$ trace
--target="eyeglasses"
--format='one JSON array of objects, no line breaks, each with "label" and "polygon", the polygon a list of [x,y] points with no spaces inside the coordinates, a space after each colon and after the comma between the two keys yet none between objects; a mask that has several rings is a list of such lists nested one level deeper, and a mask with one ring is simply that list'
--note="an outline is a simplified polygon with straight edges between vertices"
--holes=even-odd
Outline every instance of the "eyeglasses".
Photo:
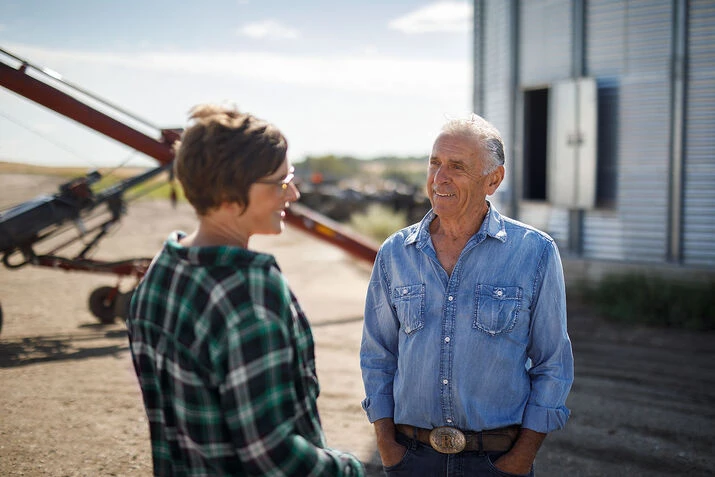
[{"label": "eyeglasses", "polygon": [[292,166],[285,178],[278,180],[269,180],[265,179],[261,180],[256,180],[255,183],[274,185],[280,186],[281,191],[286,192],[289,186],[295,178],[294,169]]}]

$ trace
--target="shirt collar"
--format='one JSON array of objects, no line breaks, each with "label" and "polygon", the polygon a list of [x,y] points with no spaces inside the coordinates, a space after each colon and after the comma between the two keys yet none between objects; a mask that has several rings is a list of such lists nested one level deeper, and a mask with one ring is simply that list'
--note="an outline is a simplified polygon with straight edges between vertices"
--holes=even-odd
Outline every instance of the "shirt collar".
[{"label": "shirt collar", "polygon": [[272,255],[248,250],[240,247],[230,246],[195,247],[185,247],[179,244],[179,241],[187,235],[182,232],[176,231],[170,234],[164,245],[170,253],[178,258],[187,262],[194,266],[202,266],[206,267],[215,266],[231,266],[241,268],[252,266],[263,267],[269,267],[274,266],[278,268],[277,263]]},{"label": "shirt collar", "polygon": [[[492,237],[502,242],[506,242],[507,236],[504,219],[494,206],[494,205],[487,201],[489,208],[484,221],[475,236],[479,238],[481,236],[485,237],[487,236]],[[429,230],[429,225],[436,216],[431,209],[405,239],[404,245],[417,244],[418,248],[421,248],[430,242],[431,236]]]}]

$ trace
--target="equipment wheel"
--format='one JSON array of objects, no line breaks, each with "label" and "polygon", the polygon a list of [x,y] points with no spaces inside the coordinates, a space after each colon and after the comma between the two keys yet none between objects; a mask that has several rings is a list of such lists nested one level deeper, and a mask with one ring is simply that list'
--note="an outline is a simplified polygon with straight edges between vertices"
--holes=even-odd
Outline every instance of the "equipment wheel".
[{"label": "equipment wheel", "polygon": [[[88,305],[91,312],[102,324],[109,324],[114,323],[116,315],[115,310],[115,302],[117,292],[114,287],[108,286],[103,286],[94,290],[89,296]],[[113,293],[115,297],[111,297]]]},{"label": "equipment wheel", "polygon": [[126,321],[128,317],[129,309],[130,302],[133,294],[133,289],[124,293],[118,293],[115,302],[114,308],[116,317]]}]

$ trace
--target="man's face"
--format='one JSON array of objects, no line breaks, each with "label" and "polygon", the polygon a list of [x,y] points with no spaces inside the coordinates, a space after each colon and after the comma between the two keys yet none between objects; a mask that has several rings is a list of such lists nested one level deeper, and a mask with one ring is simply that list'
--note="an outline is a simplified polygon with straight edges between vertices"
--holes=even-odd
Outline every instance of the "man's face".
[{"label": "man's face", "polygon": [[494,193],[503,177],[503,166],[499,166],[495,171],[485,175],[483,173],[488,162],[483,157],[484,153],[473,137],[441,133],[435,141],[429,161],[427,181],[427,193],[435,213],[442,219],[474,221],[475,216],[486,208],[486,196]]}]

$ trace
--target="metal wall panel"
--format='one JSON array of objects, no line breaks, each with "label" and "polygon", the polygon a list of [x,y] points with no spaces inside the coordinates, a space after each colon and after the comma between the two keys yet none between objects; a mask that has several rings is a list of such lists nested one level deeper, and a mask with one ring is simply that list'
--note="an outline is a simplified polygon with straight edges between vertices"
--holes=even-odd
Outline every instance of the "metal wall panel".
[{"label": "metal wall panel", "polygon": [[556,242],[562,254],[565,255],[567,250],[568,244],[569,216],[568,210],[551,206],[547,225],[543,230],[549,234]]},{"label": "metal wall panel", "polygon": [[626,0],[589,0],[587,4],[586,17],[587,32],[586,45],[586,65],[589,75],[608,76],[620,75],[625,69],[626,58],[624,54],[626,39]]},{"label": "metal wall panel", "polygon": [[[511,64],[512,50],[511,45],[510,2],[499,0],[484,0],[483,11],[484,17],[482,23],[485,30],[482,35],[484,42],[482,46],[482,67],[487,72],[483,76],[483,116],[499,130],[505,142],[506,164],[507,171],[514,166],[513,157],[513,146],[510,142],[511,135],[510,118],[512,93],[510,83],[512,71]],[[507,213],[507,207],[500,204],[510,203],[511,175],[508,171],[496,195],[493,199],[502,212]]]},{"label": "metal wall panel", "polygon": [[482,67],[488,72],[484,77],[484,117],[497,127],[504,138],[510,137],[509,107],[511,96],[510,86],[511,64],[510,26],[509,3],[502,0],[490,0],[485,2],[484,9],[484,41],[482,58],[483,62]]},{"label": "metal wall panel", "polygon": [[670,141],[670,65],[672,37],[673,7],[671,0],[589,0],[587,4],[586,21],[587,26],[586,59],[587,74],[598,79],[607,78],[611,88],[617,84],[619,102],[612,112],[619,126],[614,140],[617,144],[609,149],[615,152],[618,171],[615,209],[587,212],[584,221],[584,257],[589,258],[619,259],[650,262],[664,262],[667,254]]},{"label": "metal wall panel", "polygon": [[715,3],[711,0],[691,0],[689,4],[688,21],[688,51],[689,55],[686,92],[686,114],[684,177],[683,234],[683,261],[686,265],[715,267]]},{"label": "metal wall panel", "polygon": [[526,87],[545,84],[571,77],[572,19],[572,8],[570,0],[530,0],[520,2],[520,81],[521,85]]}]

